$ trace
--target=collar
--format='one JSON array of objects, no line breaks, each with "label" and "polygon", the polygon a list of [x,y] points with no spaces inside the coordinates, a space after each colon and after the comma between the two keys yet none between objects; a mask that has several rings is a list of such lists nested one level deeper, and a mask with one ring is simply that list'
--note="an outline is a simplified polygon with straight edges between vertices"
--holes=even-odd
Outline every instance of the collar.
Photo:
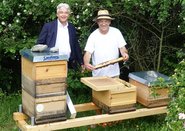
[{"label": "collar", "polygon": [[66,28],[68,27],[68,21],[67,24],[64,26],[57,18],[58,25],[59,27]]}]

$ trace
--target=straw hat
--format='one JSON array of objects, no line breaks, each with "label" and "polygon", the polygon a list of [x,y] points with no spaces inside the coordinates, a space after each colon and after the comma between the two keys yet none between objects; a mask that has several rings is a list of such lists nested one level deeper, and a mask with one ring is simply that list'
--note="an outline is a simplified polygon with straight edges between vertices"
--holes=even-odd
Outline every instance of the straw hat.
[{"label": "straw hat", "polygon": [[114,18],[111,18],[110,14],[109,14],[108,10],[99,10],[97,16],[94,20],[95,21],[101,19],[105,19],[114,20]]}]

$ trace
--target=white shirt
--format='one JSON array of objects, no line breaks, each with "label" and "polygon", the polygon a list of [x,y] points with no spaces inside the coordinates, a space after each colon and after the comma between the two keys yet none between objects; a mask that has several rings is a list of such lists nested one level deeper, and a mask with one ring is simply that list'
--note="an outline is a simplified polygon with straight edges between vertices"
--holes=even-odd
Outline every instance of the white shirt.
[{"label": "white shirt", "polygon": [[64,26],[62,25],[58,19],[57,31],[57,35],[55,47],[59,48],[59,54],[66,55],[67,55],[68,59],[70,57],[71,51],[69,40],[68,24],[68,22],[66,26]]},{"label": "white shirt", "polygon": [[[92,33],[91,34],[88,39],[85,47],[85,51],[87,51],[91,53],[92,55],[92,64],[95,65],[114,59],[118,58],[119,56],[119,48],[123,47],[127,44],[126,43],[121,33],[118,29],[113,27],[109,27],[109,30],[107,34],[104,34],[106,35],[100,33],[99,29],[97,29]],[[110,77],[119,76],[120,74],[119,64],[117,62],[116,64],[110,65],[106,67],[95,70],[92,73],[93,76],[108,76]]]}]

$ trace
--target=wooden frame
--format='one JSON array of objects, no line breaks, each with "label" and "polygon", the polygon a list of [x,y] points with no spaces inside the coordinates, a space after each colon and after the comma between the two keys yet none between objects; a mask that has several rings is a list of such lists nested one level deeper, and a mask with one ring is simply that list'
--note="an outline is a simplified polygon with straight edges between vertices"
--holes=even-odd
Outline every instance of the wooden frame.
[{"label": "wooden frame", "polygon": [[96,91],[106,91],[112,89],[117,89],[122,88],[123,84],[121,82],[117,81],[116,82],[113,78],[105,76],[104,76],[102,77],[85,77],[81,78],[81,82],[88,86],[89,87]]},{"label": "wooden frame", "polygon": [[[141,117],[148,116],[156,115],[159,114],[163,114],[167,112],[167,108],[165,105],[164,107],[148,108],[136,109],[138,110],[128,112],[112,114],[105,114],[90,116],[72,119],[68,119],[65,121],[63,121],[52,123],[43,124],[39,125],[35,125],[33,126],[28,124],[26,121],[28,117],[24,114],[19,112],[15,112],[13,115],[14,120],[15,120],[18,127],[23,131],[47,131],[63,129],[72,128],[83,126],[107,122],[115,121],[119,120],[123,120]],[[85,104],[81,104],[75,105],[76,112],[80,112],[94,110],[99,110],[99,108],[93,103],[83,103]]]}]

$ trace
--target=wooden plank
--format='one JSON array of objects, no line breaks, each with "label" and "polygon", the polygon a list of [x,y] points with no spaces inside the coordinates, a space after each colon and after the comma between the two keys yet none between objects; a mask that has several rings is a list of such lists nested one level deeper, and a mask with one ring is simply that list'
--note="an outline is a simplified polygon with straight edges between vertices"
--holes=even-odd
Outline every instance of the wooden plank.
[{"label": "wooden plank", "polygon": [[20,120],[18,121],[23,120],[29,119],[28,118],[28,116],[20,112],[14,112],[13,115],[13,119],[16,121]]},{"label": "wooden plank", "polygon": [[109,90],[115,88],[119,88],[123,87],[123,84],[117,81],[112,78],[108,77],[83,77],[82,79],[81,77],[81,82],[93,89],[93,90],[98,91],[102,91]]},{"label": "wooden plank", "polygon": [[74,105],[75,108],[77,112],[81,112],[85,111],[96,110],[100,109],[100,108],[96,106],[93,102],[89,103],[86,103]]},{"label": "wooden plank", "polygon": [[119,57],[121,58],[114,59],[101,63],[97,65],[96,64],[94,68],[97,69],[108,66],[108,65],[116,63],[120,61],[123,61],[125,59],[123,57]]},{"label": "wooden plank", "polygon": [[32,125],[28,125],[26,121],[24,120],[18,120],[20,121],[16,121],[16,123],[20,130],[21,128],[21,131],[27,131],[29,129],[26,127],[30,127]]},{"label": "wooden plank", "polygon": [[17,124],[21,130],[26,131],[47,131],[63,129],[78,127],[83,126],[95,124],[107,122],[122,120],[137,118],[146,116],[150,116],[159,114],[163,114],[167,112],[167,108],[165,105],[165,107],[147,108],[138,109],[135,111],[121,113],[111,114],[104,114],[100,115],[83,117],[81,118],[69,119],[65,121],[57,122],[53,123],[49,123],[45,124],[32,126],[26,124],[22,122],[24,121],[17,121]]},{"label": "wooden plank", "polygon": [[67,103],[68,109],[70,113],[70,118],[74,118],[73,119],[75,118],[77,113],[72,101],[68,93],[68,91],[66,95],[67,95],[67,101],[66,99]]},{"label": "wooden plank", "polygon": [[14,112],[13,114],[13,118],[16,123],[18,127],[24,131],[28,130],[27,129],[26,126],[29,126],[25,120],[29,119],[28,118],[28,116],[21,112]]}]

